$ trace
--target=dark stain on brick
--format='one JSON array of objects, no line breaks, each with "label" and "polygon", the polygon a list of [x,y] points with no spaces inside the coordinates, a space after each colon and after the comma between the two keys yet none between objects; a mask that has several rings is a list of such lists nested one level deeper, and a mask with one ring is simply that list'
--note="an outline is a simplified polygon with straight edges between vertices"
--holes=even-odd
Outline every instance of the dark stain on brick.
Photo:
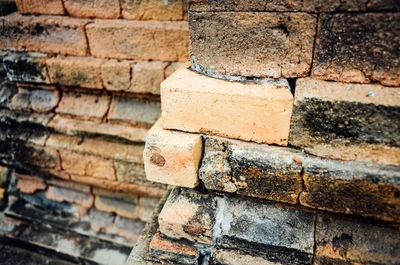
[{"label": "dark stain on brick", "polygon": [[165,162],[165,158],[161,155],[162,154],[156,153],[152,155],[150,160],[152,164],[156,165],[160,167],[163,167],[164,166],[166,161]]}]

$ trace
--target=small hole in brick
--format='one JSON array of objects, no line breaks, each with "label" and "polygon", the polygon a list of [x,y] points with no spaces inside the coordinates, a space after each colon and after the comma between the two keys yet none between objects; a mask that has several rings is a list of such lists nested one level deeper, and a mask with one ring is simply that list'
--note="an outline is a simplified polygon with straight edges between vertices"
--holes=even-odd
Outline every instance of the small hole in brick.
[{"label": "small hole in brick", "polygon": [[156,165],[160,167],[163,167],[165,164],[165,158],[161,155],[158,153],[156,153],[152,155],[150,160],[152,164]]}]

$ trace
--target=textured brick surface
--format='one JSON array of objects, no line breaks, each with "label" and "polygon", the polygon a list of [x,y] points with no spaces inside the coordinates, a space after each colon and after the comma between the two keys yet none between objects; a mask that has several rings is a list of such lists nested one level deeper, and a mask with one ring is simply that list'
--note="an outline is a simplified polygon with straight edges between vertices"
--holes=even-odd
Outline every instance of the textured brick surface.
[{"label": "textured brick surface", "polygon": [[95,118],[100,119],[104,117],[109,107],[110,97],[105,95],[97,95],[85,94],[74,92],[64,92],[61,100],[56,110],[57,113],[67,114],[81,117],[86,119]]},{"label": "textured brick surface", "polygon": [[66,10],[70,16],[77,17],[92,18],[115,19],[120,17],[120,7],[119,0],[88,0],[84,1],[78,0],[64,0],[64,5]]},{"label": "textured brick surface", "polygon": [[65,201],[78,204],[86,208],[91,208],[93,204],[94,199],[93,195],[70,189],[57,186],[49,186],[49,187],[46,193],[46,198],[57,201],[61,202]]},{"label": "textured brick surface", "polygon": [[282,145],[287,145],[289,133],[290,119],[292,112],[293,97],[291,93],[287,82],[282,80],[268,80],[252,83],[232,82],[216,79],[195,73],[185,67],[181,68],[161,84],[162,112],[162,124],[164,129],[176,129],[184,131],[214,134],[231,138],[238,138],[243,140]]},{"label": "textured brick surface", "polygon": [[315,260],[317,265],[328,264],[398,264],[400,261],[400,253],[397,251],[400,244],[400,230],[396,228],[385,227],[368,222],[364,220],[343,218],[324,214],[317,217],[316,232],[316,245]]},{"label": "textured brick surface", "polygon": [[47,90],[43,90],[19,89],[19,93],[15,95],[10,103],[9,108],[15,110],[28,111],[43,112],[47,112],[53,110],[57,105],[60,99],[60,95],[58,91]]},{"label": "textured brick surface", "polygon": [[43,190],[46,189],[47,185],[45,184],[43,179],[36,177],[14,173],[14,175],[18,178],[17,187],[21,192],[26,193],[34,193],[39,190]]},{"label": "textured brick surface", "polygon": [[52,149],[35,146],[16,146],[19,148],[16,150],[14,150],[14,159],[19,162],[26,166],[30,166],[42,168],[55,169],[60,169],[60,160],[59,155],[57,151]]},{"label": "textured brick surface", "polygon": [[122,14],[125,19],[142,20],[183,20],[183,0],[171,0],[167,1],[155,0],[122,0]]},{"label": "textured brick surface", "polygon": [[139,200],[139,207],[140,205],[139,212],[139,218],[143,221],[148,222],[150,221],[154,211],[159,203],[161,199],[155,198],[141,197]]},{"label": "textured brick surface", "polygon": [[147,179],[156,182],[187,187],[195,187],[198,183],[198,178],[197,173],[201,157],[202,147],[202,140],[200,135],[184,133],[175,131],[163,130],[161,126],[161,119],[152,127],[147,136],[145,149],[143,155],[146,174]]},{"label": "textured brick surface", "polygon": [[399,133],[400,127],[400,95],[397,88],[385,87],[378,85],[364,85],[322,81],[307,78],[297,80],[295,100],[290,135],[290,144],[304,149],[308,152],[316,155],[335,159],[368,161],[376,163],[395,165],[400,165],[400,137]]},{"label": "textured brick surface", "polygon": [[368,13],[366,14],[322,14],[319,20],[318,33],[312,75],[324,79],[337,81],[350,82],[367,83],[374,81],[390,86],[400,86],[400,25],[398,22],[400,19],[400,14],[396,13]]},{"label": "textured brick surface", "polygon": [[297,204],[298,196],[302,188],[302,176],[301,178],[303,154],[293,149],[264,146],[253,143],[248,143],[216,137],[204,136],[204,148],[199,176],[207,189],[215,190],[246,195],[271,200]]},{"label": "textured brick surface", "polygon": [[97,21],[87,26],[86,28],[90,49],[93,56],[105,58],[132,59],[170,61],[186,61],[188,58],[188,47],[189,43],[188,32],[188,27],[186,22],[171,22],[145,21],[106,20],[102,21]]},{"label": "textured brick surface", "polygon": [[101,73],[101,65],[103,61],[101,59],[97,59],[90,57],[55,57],[47,60],[47,65],[50,77],[52,83],[57,84],[68,86],[78,86],[86,88],[93,88],[102,89],[103,85]]},{"label": "textured brick surface", "polygon": [[107,90],[120,91],[128,90],[130,86],[131,73],[131,63],[127,61],[122,61],[120,62],[116,60],[109,60],[101,66],[102,77],[104,86]]},{"label": "textured brick surface", "polygon": [[276,13],[246,12],[235,13],[229,12],[190,12],[189,16],[191,45],[190,50],[190,59],[196,70],[212,75],[228,77],[233,76],[268,77],[272,78],[287,77],[298,77],[308,75],[311,65],[314,39],[316,27],[316,16],[304,13]]},{"label": "textured brick surface", "polygon": [[149,93],[159,95],[160,93],[160,84],[164,79],[164,70],[168,63],[160,62],[139,62],[133,66],[132,73],[131,85],[129,91],[140,93]]},{"label": "textured brick surface", "polygon": [[144,165],[141,163],[136,163],[128,162],[120,160],[115,160],[114,163],[117,179],[118,181],[130,183],[139,183],[145,181],[146,181],[146,177],[144,169]]},{"label": "textured brick surface", "polygon": [[11,49],[52,53],[73,55],[80,56],[85,56],[87,52],[87,44],[84,27],[87,22],[86,20],[55,16],[23,16],[17,13],[0,18],[0,48],[5,49]]},{"label": "textured brick surface", "polygon": [[65,11],[63,5],[63,1],[61,0],[16,0],[17,8],[18,6],[18,11],[23,14],[36,14],[57,15],[61,15],[65,14]]},{"label": "textured brick surface", "polygon": [[95,207],[100,210],[107,212],[113,212],[121,216],[134,219],[138,218],[138,206],[137,208],[138,201],[138,197],[128,196],[126,194],[111,192],[112,191],[103,190],[95,188],[93,192],[95,195]]}]

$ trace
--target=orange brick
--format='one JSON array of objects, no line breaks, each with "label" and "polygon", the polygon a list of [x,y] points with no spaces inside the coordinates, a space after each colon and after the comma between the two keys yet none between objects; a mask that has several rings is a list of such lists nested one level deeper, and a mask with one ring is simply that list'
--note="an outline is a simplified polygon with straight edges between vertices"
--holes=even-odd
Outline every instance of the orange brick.
[{"label": "orange brick", "polygon": [[78,86],[88,88],[103,89],[103,84],[101,74],[101,67],[103,60],[90,57],[69,57],[57,57],[48,59],[46,63],[48,68],[50,79],[52,83],[67,86]]},{"label": "orange brick", "polygon": [[61,187],[57,186],[49,186],[49,187],[46,193],[46,198],[52,200],[54,200],[60,202],[66,201],[68,202],[75,203],[86,208],[91,208],[93,204],[94,200],[94,196],[89,193],[85,193],[66,188]]},{"label": "orange brick", "polygon": [[64,5],[69,15],[75,17],[92,18],[115,19],[120,17],[120,7],[119,0],[87,0],[83,1],[77,0],[64,0]]},{"label": "orange brick", "polygon": [[160,85],[164,78],[164,70],[168,63],[160,62],[155,62],[153,61],[149,62],[140,62],[134,65],[132,71],[131,85],[129,91],[140,93],[149,93],[159,95]]},{"label": "orange brick", "polygon": [[18,178],[17,188],[22,192],[25,193],[34,193],[39,190],[45,190],[47,186],[41,178],[33,177],[25,175],[21,175],[16,173],[13,174]]},{"label": "orange brick", "polygon": [[146,139],[146,146],[143,155],[146,174],[148,180],[168,184],[193,188],[199,184],[197,173],[202,152],[202,140],[200,135],[171,131],[162,129],[160,119],[150,130]]},{"label": "orange brick", "polygon": [[191,132],[209,133],[232,138],[271,144],[276,144],[286,146],[288,142],[290,122],[293,105],[293,98],[288,83],[282,80],[268,80],[252,83],[232,82],[213,78],[198,74],[188,69],[186,64],[178,70],[161,84],[162,118],[163,129],[174,129]]},{"label": "orange brick", "polygon": [[183,9],[184,9],[182,0],[171,0],[167,1],[155,0],[147,0],[143,1],[139,0],[122,0],[122,14],[125,19],[142,20],[183,20]]},{"label": "orange brick", "polygon": [[56,15],[64,15],[65,11],[63,5],[62,0],[16,0],[17,8],[18,6],[18,11],[22,14],[35,14]]},{"label": "orange brick", "polygon": [[84,155],[66,150],[59,150],[61,158],[62,166],[64,170],[71,174],[75,174],[79,175],[90,176],[107,179],[114,180],[116,179],[114,166],[113,165],[113,161],[109,159],[104,159],[99,157],[88,155]]},{"label": "orange brick", "polygon": [[101,67],[104,86],[107,90],[118,91],[124,91],[129,89],[131,76],[130,77],[131,66],[131,62],[127,61],[118,62],[117,60],[110,60],[105,63]]},{"label": "orange brick", "polygon": [[187,61],[188,57],[189,36],[188,35],[188,26],[186,22],[171,22],[149,21],[104,20],[98,20],[86,27],[89,44],[92,55],[103,58],[133,59],[144,60],[177,61]]},{"label": "orange brick", "polygon": [[110,98],[109,96],[101,95],[93,95],[85,94],[74,92],[64,92],[61,100],[56,110],[57,113],[70,114],[68,115],[80,116],[85,119],[95,118],[100,119],[104,117],[107,112],[109,106]]},{"label": "orange brick", "polygon": [[13,49],[27,51],[36,51],[55,54],[85,56],[87,52],[87,42],[84,27],[88,20],[56,16],[23,16],[17,13],[14,13],[8,16],[0,17],[0,49]]},{"label": "orange brick", "polygon": [[150,243],[150,252],[152,256],[157,256],[160,258],[165,255],[168,257],[177,255],[179,260],[180,256],[185,256],[185,260],[187,259],[193,261],[186,264],[196,264],[192,262],[197,260],[198,255],[198,251],[196,247],[191,246],[178,242],[172,241],[166,238],[161,237],[159,233],[156,233]]}]

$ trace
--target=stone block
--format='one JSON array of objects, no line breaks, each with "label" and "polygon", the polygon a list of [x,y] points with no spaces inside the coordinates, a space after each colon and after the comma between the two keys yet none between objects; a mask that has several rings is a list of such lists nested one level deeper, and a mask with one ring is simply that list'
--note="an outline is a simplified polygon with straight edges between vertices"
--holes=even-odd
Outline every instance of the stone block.
[{"label": "stone block", "polygon": [[147,179],[151,181],[174,185],[186,187],[195,187],[199,183],[197,174],[202,152],[202,140],[200,135],[184,133],[175,131],[163,130],[161,126],[161,120],[159,120],[152,128],[147,135],[145,149],[143,155],[145,168]]},{"label": "stone block", "polygon": [[170,194],[158,218],[159,228],[161,233],[166,236],[176,240],[182,239],[186,239],[193,242],[211,245],[213,244],[213,229],[215,221],[216,199],[212,194],[204,194],[188,189],[174,189]]},{"label": "stone block", "polygon": [[64,15],[65,13],[62,0],[16,0],[17,8],[18,6],[18,11],[22,14],[34,14],[55,15]]},{"label": "stone block", "polygon": [[111,191],[94,188],[93,192],[95,195],[95,205],[96,209],[107,212],[113,212],[121,216],[133,219],[138,219],[138,198],[134,196],[126,194],[113,192]]},{"label": "stone block", "polygon": [[400,200],[399,196],[400,192],[400,172],[399,167],[360,163],[361,162],[346,162],[334,160],[329,160],[316,157],[309,157],[303,160],[303,169],[304,189],[299,198],[302,205],[323,210],[349,214],[355,214],[383,220],[400,222]]},{"label": "stone block", "polygon": [[95,209],[91,209],[89,215],[90,221],[90,225],[92,229],[93,230],[97,233],[101,231],[102,229],[107,230],[107,228],[108,228],[112,227],[115,218],[114,214],[97,210]]},{"label": "stone block", "polygon": [[129,162],[121,160],[115,160],[114,163],[117,179],[119,181],[129,183],[138,183],[142,182],[146,180],[146,177],[144,169],[144,164],[140,163]]},{"label": "stone block", "polygon": [[237,76],[278,78],[282,77],[291,78],[307,76],[311,68],[314,38],[316,33],[316,16],[311,14],[303,13],[230,12],[189,12],[190,34],[191,45],[190,50],[190,59],[195,70],[209,75],[229,79]]},{"label": "stone block", "polygon": [[153,213],[160,201],[160,199],[158,198],[152,198],[144,197],[140,197],[139,200],[139,219],[145,222],[150,222],[152,217]]},{"label": "stone block", "polygon": [[20,51],[28,51],[41,52],[55,54],[82,56],[87,55],[87,43],[84,25],[87,24],[87,20],[58,16],[23,16],[17,13],[0,18],[0,49],[14,49]]},{"label": "stone block", "polygon": [[122,0],[122,12],[123,18],[127,19],[138,20],[156,20],[160,21],[179,20],[183,20],[183,1],[181,0],[164,1],[160,0]]},{"label": "stone block", "polygon": [[159,260],[166,260],[175,264],[184,264],[182,265],[196,264],[198,263],[199,253],[198,249],[194,246],[190,246],[181,242],[176,242],[163,237],[158,233],[156,233],[150,243],[149,248],[150,255],[157,258]]},{"label": "stone block", "polygon": [[115,221],[113,227],[113,231],[129,239],[137,241],[143,230],[145,226],[145,223],[139,220],[134,220],[127,218],[116,216]]},{"label": "stone block", "polygon": [[208,77],[191,71],[185,65],[164,81],[161,85],[162,111],[162,125],[164,129],[175,129],[185,131],[212,134],[245,140],[271,144],[287,145],[288,141],[290,122],[292,112],[293,98],[287,80],[267,80],[251,81],[246,83],[240,82],[231,82]]},{"label": "stone block", "polygon": [[17,185],[17,187],[21,192],[31,194],[35,193],[36,191],[43,190],[47,188],[46,184],[42,178],[26,175],[15,173],[14,172],[14,176],[16,176],[18,180]]},{"label": "stone block", "polygon": [[80,117],[84,119],[102,119],[106,114],[108,110],[110,102],[110,97],[106,95],[92,94],[85,94],[77,92],[65,91],[62,96],[61,100],[56,110],[57,113],[66,114]]},{"label": "stone block", "polygon": [[60,93],[56,90],[37,90],[19,89],[19,93],[15,95],[10,103],[9,107],[13,110],[41,112],[48,112],[54,109],[57,105],[60,99]]},{"label": "stone block", "polygon": [[113,96],[112,100],[108,114],[108,119],[114,121],[121,121],[136,125],[137,124],[144,124],[148,126],[153,124],[157,121],[160,116],[161,111],[159,103],[141,99],[130,98],[119,96]]},{"label": "stone block", "polygon": [[389,86],[400,86],[400,52],[397,44],[400,40],[400,13],[367,13],[365,14],[322,14],[319,19],[318,32],[313,65],[312,76],[323,79],[344,82],[368,83],[373,81]]},{"label": "stone block", "polygon": [[164,70],[167,66],[167,63],[161,62],[150,61],[150,62],[144,61],[146,62],[139,62],[133,66],[132,72],[131,85],[129,91],[137,93],[149,93],[159,95],[160,93],[160,85],[164,78]]},{"label": "stone block", "polygon": [[101,73],[101,67],[104,60],[90,57],[69,57],[59,57],[51,58],[47,60],[47,67],[49,72],[50,78],[52,83],[61,85],[66,86],[77,86],[86,88],[103,89],[103,85]]},{"label": "stone block", "polygon": [[63,169],[69,173],[79,175],[86,176],[90,176],[112,180],[116,179],[115,171],[112,160],[89,155],[85,154],[85,155],[77,153],[61,149],[63,150],[59,150],[61,158],[62,164]]},{"label": "stone block", "polygon": [[316,240],[315,265],[326,264],[396,264],[400,263],[400,253],[397,251],[400,244],[400,230],[397,228],[385,227],[365,220],[344,218],[326,214],[322,214],[317,217],[316,230]]},{"label": "stone block", "polygon": [[86,30],[88,38],[91,54],[97,57],[108,58],[170,61],[186,61],[188,57],[189,38],[188,37],[188,26],[186,22],[137,21],[115,20],[98,20],[91,24],[87,25]]},{"label": "stone block", "polygon": [[301,178],[303,156],[301,152],[293,149],[266,146],[254,143],[244,143],[239,141],[209,136],[204,136],[204,148],[203,155],[199,172],[199,177],[202,181],[207,189],[240,194],[259,198],[296,204],[298,201],[298,196],[302,189],[302,176]]},{"label": "stone block", "polygon": [[116,91],[123,91],[128,90],[130,86],[131,74],[131,62],[127,61],[108,60],[106,63],[102,64],[101,69],[103,82],[104,86],[107,90]]},{"label": "stone block", "polygon": [[61,187],[57,186],[49,186],[47,191],[46,194],[46,198],[50,200],[54,200],[60,202],[68,201],[66,202],[74,203],[86,208],[91,208],[93,205],[94,199],[93,195],[89,193],[85,193],[66,188]]},{"label": "stone block", "polygon": [[119,0],[88,0],[84,1],[78,0],[64,0],[64,6],[69,15],[75,17],[92,18],[115,19],[120,18],[120,7]]},{"label": "stone block", "polygon": [[351,84],[323,81],[308,78],[296,80],[296,88],[295,100],[290,133],[290,144],[304,149],[308,152],[316,155],[333,159],[366,161],[376,163],[394,165],[400,165],[400,137],[399,133],[400,129],[400,95],[397,88],[386,87],[375,84]]},{"label": "stone block", "polygon": [[47,71],[46,65],[46,61],[47,55],[42,53],[34,53],[16,52],[8,55],[3,58],[3,64],[5,69],[7,73],[7,76],[10,81],[21,82],[42,83],[49,84],[50,80]]}]

